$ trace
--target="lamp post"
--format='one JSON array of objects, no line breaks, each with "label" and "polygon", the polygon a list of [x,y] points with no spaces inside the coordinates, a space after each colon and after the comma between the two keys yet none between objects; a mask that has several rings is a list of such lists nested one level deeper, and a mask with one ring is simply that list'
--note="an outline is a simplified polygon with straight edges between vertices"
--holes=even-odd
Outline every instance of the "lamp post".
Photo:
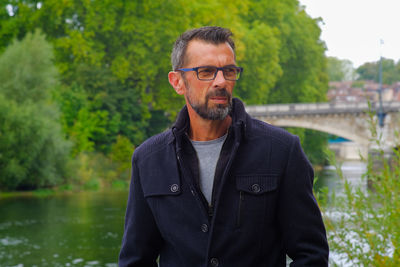
[{"label": "lamp post", "polygon": [[[383,109],[382,96],[382,92],[383,88],[382,87],[382,55],[380,56],[379,73],[379,87],[378,91],[379,97],[379,107],[377,111],[377,113],[379,125],[382,129],[384,126],[384,122],[385,114]],[[383,40],[382,39],[380,43],[381,45],[383,44]]]}]

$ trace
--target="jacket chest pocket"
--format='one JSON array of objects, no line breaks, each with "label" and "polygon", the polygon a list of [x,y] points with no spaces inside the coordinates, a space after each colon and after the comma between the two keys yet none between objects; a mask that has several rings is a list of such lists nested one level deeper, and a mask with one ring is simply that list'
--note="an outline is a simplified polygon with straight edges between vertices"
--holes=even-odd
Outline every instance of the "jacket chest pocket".
[{"label": "jacket chest pocket", "polygon": [[236,224],[238,228],[249,223],[257,225],[261,225],[266,222],[270,222],[274,220],[277,200],[278,175],[269,175],[258,174],[254,175],[236,175],[236,187],[238,191],[238,211]]},{"label": "jacket chest pocket", "polygon": [[179,174],[172,169],[168,171],[163,172],[158,169],[153,167],[145,169],[141,174],[141,179],[144,196],[153,212],[155,217],[159,217],[163,215],[163,210],[167,207],[176,208],[178,207],[174,207],[178,201],[179,197],[182,193],[182,184],[180,180]]},{"label": "jacket chest pocket", "polygon": [[146,179],[142,179],[142,185],[144,196],[152,212],[160,231],[164,237],[169,236],[171,229],[175,229],[178,222],[182,221],[182,217],[184,208],[184,204],[182,202],[182,196],[183,192],[182,188],[182,184],[179,180],[179,177],[168,175],[161,176],[161,175],[155,178],[153,177]]}]

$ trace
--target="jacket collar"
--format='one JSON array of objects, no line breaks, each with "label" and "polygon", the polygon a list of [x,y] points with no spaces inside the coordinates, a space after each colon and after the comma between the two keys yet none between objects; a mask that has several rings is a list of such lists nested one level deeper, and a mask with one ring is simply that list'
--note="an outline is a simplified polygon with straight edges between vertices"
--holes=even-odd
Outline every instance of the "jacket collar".
[{"label": "jacket collar", "polygon": [[[247,120],[247,114],[245,110],[244,104],[237,98],[232,98],[232,110],[230,114],[232,118],[232,124],[231,126],[237,135],[239,139],[245,138],[248,124],[249,120]],[[180,138],[183,134],[187,132],[190,126],[190,121],[186,104],[181,110],[178,115],[176,121],[172,127],[172,131],[175,138]]]},{"label": "jacket collar", "polygon": [[250,120],[248,120],[248,115],[245,110],[244,103],[237,98],[233,98],[233,106],[231,114],[232,118],[232,125],[240,134],[241,138],[245,138],[247,134],[247,130],[249,125]]}]

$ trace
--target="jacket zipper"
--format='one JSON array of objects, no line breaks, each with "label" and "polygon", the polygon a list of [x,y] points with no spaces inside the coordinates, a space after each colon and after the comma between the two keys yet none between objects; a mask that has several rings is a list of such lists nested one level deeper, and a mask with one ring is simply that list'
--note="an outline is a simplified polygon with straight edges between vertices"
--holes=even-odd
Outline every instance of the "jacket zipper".
[{"label": "jacket zipper", "polygon": [[211,204],[208,208],[208,214],[211,219],[213,215],[213,207]]},{"label": "jacket zipper", "polygon": [[[214,179],[212,190],[211,199],[211,203],[209,203],[209,206],[208,211],[210,219],[212,218],[214,210],[215,195],[215,181]],[[231,130],[229,127],[228,131],[227,136],[221,149],[221,153],[224,148],[225,144],[229,139],[231,135]],[[231,159],[228,159],[228,165],[230,160]],[[225,172],[224,170],[223,175]],[[217,164],[218,166],[218,161]],[[218,167],[217,165],[216,168]]]},{"label": "jacket zipper", "polygon": [[243,191],[239,191],[239,199],[238,212],[237,221],[237,225],[236,225],[238,229],[241,225],[242,209],[242,204],[244,203],[242,203],[244,200]]},{"label": "jacket zipper", "polygon": [[[218,196],[221,191],[221,188],[225,181],[227,175],[232,163],[233,159],[236,154],[237,150],[239,146],[239,143],[236,142],[234,145],[234,146],[231,153],[231,157],[230,157],[223,173],[222,178],[220,184],[219,192],[217,194]],[[214,214],[214,208],[211,204],[212,209],[213,207],[212,211]],[[216,199],[211,202],[215,203]],[[218,208],[215,204],[215,208],[217,209]],[[210,217],[210,219],[214,219],[215,218]],[[213,224],[213,220],[212,221]]]},{"label": "jacket zipper", "polygon": [[205,212],[206,218],[208,214],[209,216],[209,211],[205,211],[205,210],[202,203],[201,199],[200,199],[198,194],[196,193],[195,192],[194,188],[189,184],[191,184],[186,177],[188,177],[188,174],[186,169],[182,161],[181,154],[180,152],[177,152],[177,158],[179,163],[182,170],[182,174],[184,179],[187,180],[188,184],[190,185],[190,189],[192,194],[195,198],[198,204],[201,211],[202,209],[203,215]]}]

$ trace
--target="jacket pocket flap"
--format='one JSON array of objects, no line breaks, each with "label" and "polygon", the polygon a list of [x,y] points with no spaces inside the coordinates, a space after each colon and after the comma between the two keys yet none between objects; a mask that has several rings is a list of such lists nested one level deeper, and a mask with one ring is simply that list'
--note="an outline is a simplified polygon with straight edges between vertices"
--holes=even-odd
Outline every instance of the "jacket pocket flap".
[{"label": "jacket pocket flap", "polygon": [[143,185],[143,189],[144,197],[160,196],[164,196],[179,195],[181,192],[181,187],[179,181],[168,181],[171,179],[162,180],[161,178],[160,181],[157,181],[153,183],[144,183]]},{"label": "jacket pocket flap", "polygon": [[182,192],[181,184],[178,172],[172,168],[162,171],[158,169],[153,167],[154,168],[148,168],[144,170],[141,174],[141,180],[144,196],[144,197],[170,195],[178,195]]},{"label": "jacket pocket flap", "polygon": [[236,185],[238,190],[241,191],[252,194],[261,194],[263,193],[272,191],[277,189],[278,181],[278,175],[264,175],[261,174],[257,175],[237,175],[236,178]]}]

